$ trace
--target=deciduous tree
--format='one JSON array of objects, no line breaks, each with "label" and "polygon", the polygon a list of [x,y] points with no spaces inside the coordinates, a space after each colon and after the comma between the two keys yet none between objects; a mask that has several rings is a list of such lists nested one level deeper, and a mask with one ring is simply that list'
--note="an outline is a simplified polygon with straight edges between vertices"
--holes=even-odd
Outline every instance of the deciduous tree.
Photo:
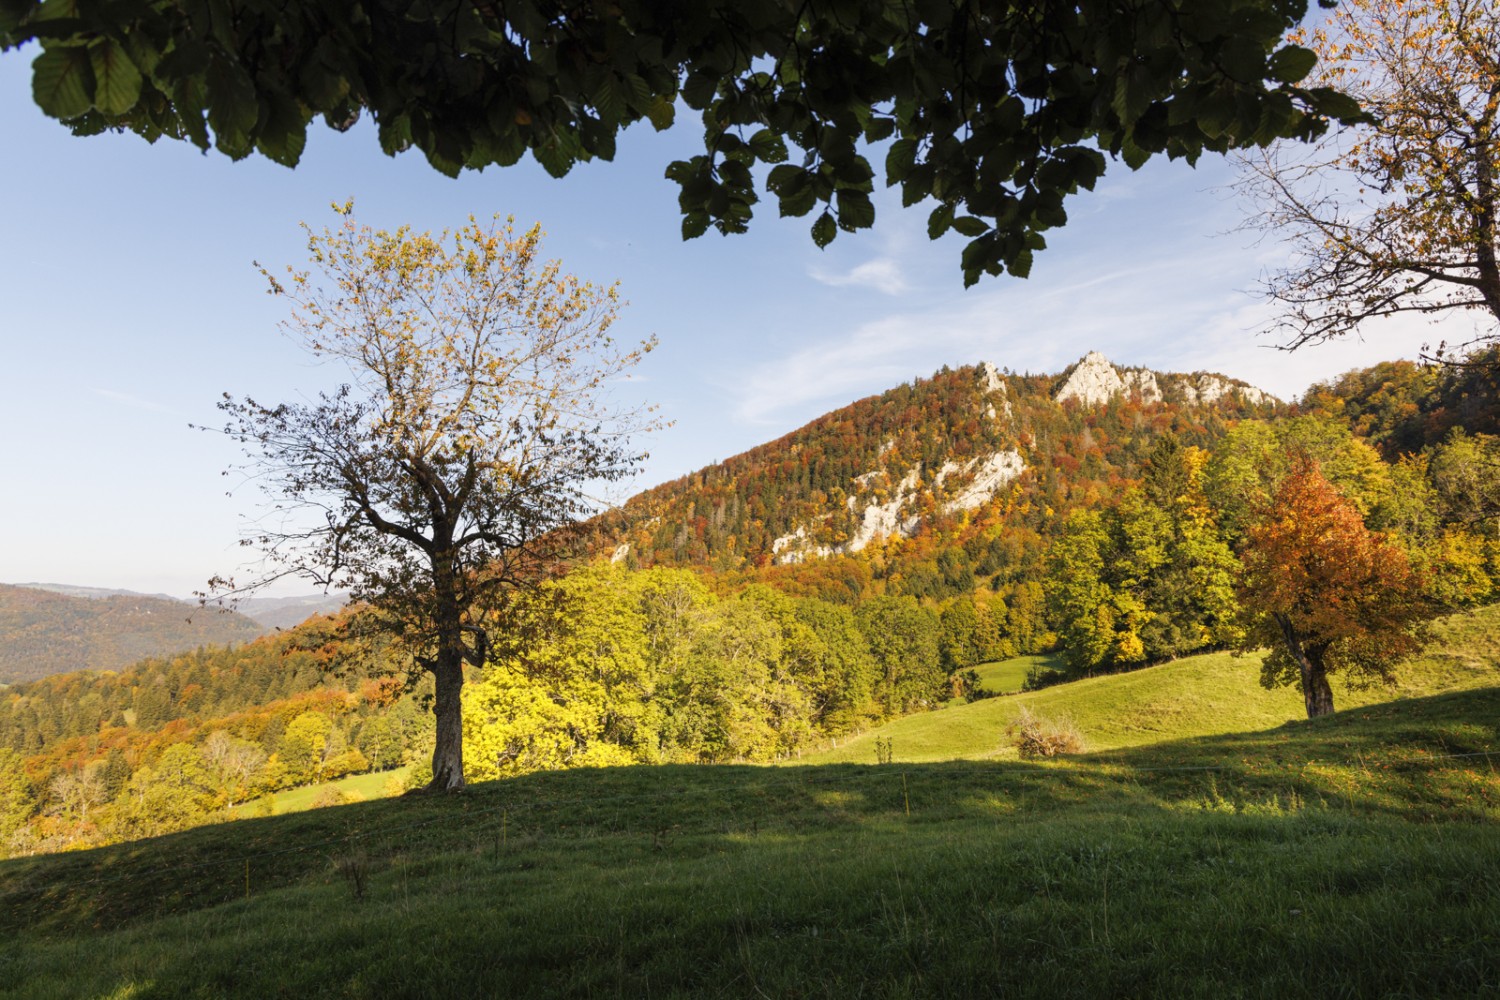
[{"label": "deciduous tree", "polygon": [[266,273],[272,289],[294,306],[286,329],[316,356],[346,365],[351,382],[310,402],[270,406],[226,395],[221,407],[229,418],[224,432],[244,445],[252,472],[280,520],[246,538],[264,552],[268,566],[256,584],[293,574],[349,593],[365,606],[353,625],[390,635],[409,656],[413,674],[430,671],[435,681],[436,736],[431,789],[463,786],[461,697],[465,665],[486,661],[489,618],[513,587],[533,580],[566,541],[566,527],[597,507],[592,490],[630,474],[642,455],[630,448],[629,434],[645,425],[640,412],[613,405],[606,384],[635,365],[652,344],[622,348],[608,334],[617,312],[617,290],[583,282],[541,258],[541,230],[471,223],[455,232],[372,231],[353,222],[351,205],[343,205],[340,228],[307,233],[315,272]]},{"label": "deciduous tree", "polygon": [[1366,527],[1356,506],[1325,479],[1316,463],[1303,457],[1283,479],[1273,499],[1250,526],[1242,559],[1245,569],[1240,598],[1249,618],[1245,646],[1270,649],[1263,666],[1262,681],[1266,686],[1300,683],[1309,719],[1334,711],[1329,675],[1338,671],[1367,679],[1389,679],[1397,662],[1420,649],[1419,626],[1426,613],[1421,587],[1402,549]]},{"label": "deciduous tree", "polygon": [[1246,159],[1245,187],[1262,209],[1256,224],[1291,245],[1294,263],[1268,276],[1266,291],[1283,309],[1282,323],[1292,347],[1354,332],[1369,319],[1412,313],[1434,316],[1457,312],[1476,314],[1481,338],[1500,336],[1500,266],[1497,262],[1497,214],[1500,210],[1500,8],[1491,0],[1349,0],[1338,7],[1325,26],[1310,33],[1310,45],[1320,59],[1314,80],[1357,98],[1368,114],[1359,125],[1329,133],[1314,145],[1287,143]]}]

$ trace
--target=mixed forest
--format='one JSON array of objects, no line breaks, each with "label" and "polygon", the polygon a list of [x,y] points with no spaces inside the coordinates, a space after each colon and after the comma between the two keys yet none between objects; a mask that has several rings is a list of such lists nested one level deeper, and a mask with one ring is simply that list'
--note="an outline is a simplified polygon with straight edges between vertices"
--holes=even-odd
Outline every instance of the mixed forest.
[{"label": "mixed forest", "polygon": [[[975,666],[1026,654],[1056,653],[1027,683],[1040,686],[1214,650],[1270,651],[1238,662],[1268,684],[1302,685],[1311,716],[1333,708],[1327,676],[1377,684],[1392,677],[1437,614],[1493,601],[1500,578],[1500,371],[1494,351],[1460,367],[1397,362],[1350,373],[1285,404],[1215,375],[1170,376],[1109,366],[1120,386],[1094,398],[1064,392],[1080,366],[1056,375],[1015,374],[986,365],[944,370],[833,412],[783,438],[643,494],[590,524],[588,551],[508,602],[483,665],[468,668],[462,723],[468,774],[474,781],[566,767],[784,760],[947,701],[985,697]],[[272,792],[364,772],[389,772],[390,791],[424,784],[434,741],[431,680],[415,682],[399,648],[358,632],[344,614],[231,648],[207,647],[114,670],[62,673],[0,689],[0,844],[9,855],[64,850],[151,835],[270,808]]]}]

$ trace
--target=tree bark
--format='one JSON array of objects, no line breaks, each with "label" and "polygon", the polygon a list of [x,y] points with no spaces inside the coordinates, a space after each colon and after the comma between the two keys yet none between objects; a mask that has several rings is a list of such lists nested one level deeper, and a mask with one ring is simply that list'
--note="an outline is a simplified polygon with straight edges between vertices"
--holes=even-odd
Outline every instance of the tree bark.
[{"label": "tree bark", "polygon": [[432,763],[432,779],[426,790],[435,792],[454,791],[462,788],[465,782],[463,769],[461,693],[464,680],[462,652],[449,648],[439,649],[434,667],[435,687],[434,709],[436,726],[436,737]]},{"label": "tree bark", "polygon": [[1330,714],[1335,710],[1332,693],[1323,659],[1324,648],[1319,644],[1305,646],[1287,614],[1277,613],[1273,615],[1281,630],[1290,655],[1298,665],[1307,716],[1310,719]]},{"label": "tree bark", "polygon": [[436,727],[431,781],[426,790],[432,792],[456,791],[464,786],[462,734],[462,689],[464,681],[463,669],[467,651],[463,640],[462,614],[458,599],[459,584],[451,547],[451,525],[435,517],[437,541],[433,557],[433,584],[436,601],[437,647],[432,665],[435,682],[434,710]]}]

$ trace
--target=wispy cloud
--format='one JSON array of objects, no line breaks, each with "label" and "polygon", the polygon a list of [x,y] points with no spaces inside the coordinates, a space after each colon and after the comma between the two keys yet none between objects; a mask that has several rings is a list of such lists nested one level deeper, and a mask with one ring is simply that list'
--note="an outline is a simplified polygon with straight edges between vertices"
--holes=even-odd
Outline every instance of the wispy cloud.
[{"label": "wispy cloud", "polygon": [[823,284],[836,287],[847,286],[865,287],[890,295],[897,295],[908,291],[910,286],[899,263],[892,257],[884,256],[864,262],[844,272],[832,272],[820,267],[810,269],[809,274],[813,279]]},{"label": "wispy cloud", "polygon": [[170,407],[155,401],[139,397],[132,394],[110,389],[96,388],[91,390],[97,395],[104,398],[133,408],[147,411],[177,415],[179,412]]},{"label": "wispy cloud", "polygon": [[1004,279],[954,298],[917,301],[910,295],[898,312],[830,333],[742,372],[733,390],[737,398],[731,412],[745,425],[789,424],[944,366],[988,361],[1017,371],[1057,372],[1090,350],[1100,350],[1118,364],[1146,366],[1165,371],[1213,370],[1247,381],[1288,400],[1301,394],[1309,384],[1379,359],[1415,356],[1422,343],[1440,339],[1442,333],[1417,321],[1380,324],[1358,339],[1288,353],[1277,349],[1273,307],[1251,295],[1263,253],[1249,253],[1238,239],[1212,239],[1128,263],[1106,248],[1071,261],[1067,269],[1027,282]]}]

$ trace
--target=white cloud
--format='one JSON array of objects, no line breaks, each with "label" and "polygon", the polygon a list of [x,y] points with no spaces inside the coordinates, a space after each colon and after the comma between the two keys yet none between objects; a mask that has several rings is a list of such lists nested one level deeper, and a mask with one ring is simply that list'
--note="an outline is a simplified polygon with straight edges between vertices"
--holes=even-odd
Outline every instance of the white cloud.
[{"label": "white cloud", "polygon": [[909,284],[896,260],[889,256],[872,259],[841,273],[815,267],[810,269],[809,274],[816,281],[834,287],[850,286],[865,287],[890,295],[901,294],[909,290]]},{"label": "white cloud", "polygon": [[1002,277],[957,297],[908,296],[897,312],[823,335],[745,369],[731,390],[738,399],[732,411],[742,424],[786,426],[940,368],[987,361],[1019,371],[1058,372],[1090,350],[1100,350],[1117,363],[1178,372],[1209,370],[1245,380],[1289,401],[1313,383],[1382,360],[1417,356],[1422,344],[1455,338],[1458,324],[1438,329],[1417,318],[1374,324],[1362,337],[1285,353],[1273,332],[1274,307],[1250,294],[1264,254],[1248,252],[1237,238],[1195,238],[1131,260],[1105,246],[1071,257],[1066,266],[1025,282]]}]

